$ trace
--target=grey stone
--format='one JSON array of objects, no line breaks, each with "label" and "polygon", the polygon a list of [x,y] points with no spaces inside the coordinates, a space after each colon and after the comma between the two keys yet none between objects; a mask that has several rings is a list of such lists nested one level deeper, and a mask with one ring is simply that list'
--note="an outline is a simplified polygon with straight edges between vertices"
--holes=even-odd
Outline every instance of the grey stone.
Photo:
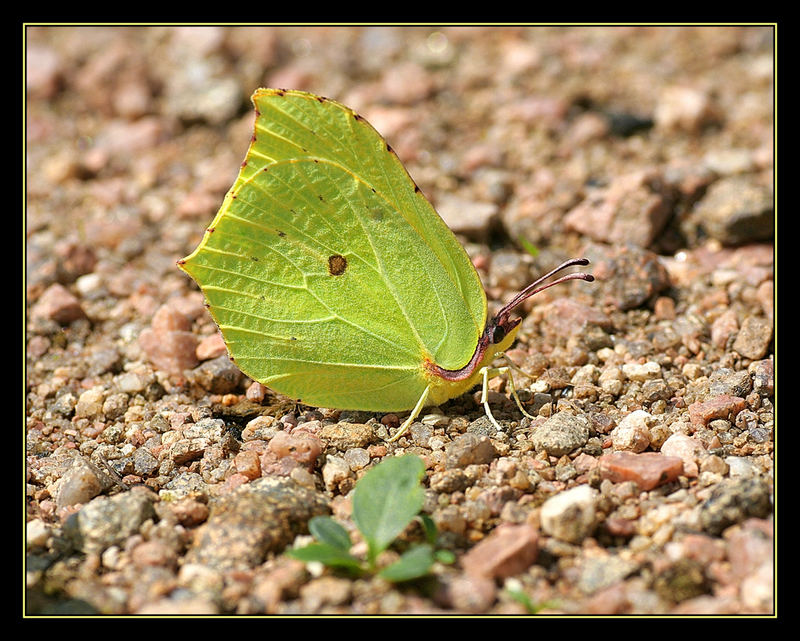
[{"label": "grey stone", "polygon": [[112,545],[121,544],[130,536],[138,531],[140,526],[147,520],[156,517],[152,501],[153,497],[150,491],[134,487],[132,490],[112,497],[98,497],[89,502],[78,512],[69,517],[64,526],[64,532],[77,548],[87,553],[99,553]]},{"label": "grey stone", "polygon": [[253,481],[224,496],[212,505],[209,519],[195,538],[194,546],[187,555],[187,561],[222,568],[252,568],[262,563],[269,552],[279,552],[298,534],[306,529],[308,520],[314,516],[329,513],[327,501],[321,493],[299,485],[290,479],[273,477],[264,477]]},{"label": "grey stone", "polygon": [[586,444],[590,435],[589,421],[585,416],[559,412],[535,429],[530,439],[537,451],[547,451],[548,455],[563,456]]}]

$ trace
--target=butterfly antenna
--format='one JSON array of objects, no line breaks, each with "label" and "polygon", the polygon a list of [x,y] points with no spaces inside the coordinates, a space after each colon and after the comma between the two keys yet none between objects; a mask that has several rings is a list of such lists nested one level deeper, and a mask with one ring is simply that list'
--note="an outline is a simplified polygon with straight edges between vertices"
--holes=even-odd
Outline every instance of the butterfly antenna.
[{"label": "butterfly antenna", "polygon": [[519,293],[497,313],[496,317],[499,318],[506,314],[525,300],[535,294],[555,285],[571,280],[583,280],[589,282],[594,281],[594,277],[590,274],[579,272],[571,273],[563,276],[549,283],[543,284],[543,282],[565,269],[575,265],[579,265],[584,266],[589,264],[589,260],[585,258],[578,258],[568,260],[541,277],[526,287]]}]

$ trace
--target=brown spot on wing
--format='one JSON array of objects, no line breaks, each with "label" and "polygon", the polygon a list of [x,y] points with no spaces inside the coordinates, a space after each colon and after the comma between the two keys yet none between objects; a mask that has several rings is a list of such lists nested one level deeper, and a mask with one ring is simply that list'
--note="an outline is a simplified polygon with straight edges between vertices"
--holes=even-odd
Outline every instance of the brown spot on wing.
[{"label": "brown spot on wing", "polygon": [[328,270],[331,275],[338,276],[343,274],[346,270],[348,265],[347,260],[344,256],[336,254],[329,257],[328,262]]}]

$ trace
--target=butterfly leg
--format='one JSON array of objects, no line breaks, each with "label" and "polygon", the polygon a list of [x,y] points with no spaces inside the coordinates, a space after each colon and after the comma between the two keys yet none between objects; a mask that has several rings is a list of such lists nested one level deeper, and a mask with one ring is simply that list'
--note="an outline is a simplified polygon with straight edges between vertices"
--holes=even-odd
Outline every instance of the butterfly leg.
[{"label": "butterfly leg", "polygon": [[483,379],[481,402],[483,404],[487,417],[496,428],[502,431],[502,429],[492,415],[488,402],[488,383],[489,379],[499,375],[506,375],[507,377],[511,395],[514,399],[518,407],[525,417],[534,418],[524,409],[518,396],[514,385],[513,378],[510,372],[511,368],[507,367],[494,368],[484,367],[481,371]]},{"label": "butterfly leg", "polygon": [[403,423],[393,437],[389,438],[387,442],[393,442],[395,441],[406,432],[419,415],[424,407],[430,392],[430,386],[427,386],[416,405],[407,419]]}]

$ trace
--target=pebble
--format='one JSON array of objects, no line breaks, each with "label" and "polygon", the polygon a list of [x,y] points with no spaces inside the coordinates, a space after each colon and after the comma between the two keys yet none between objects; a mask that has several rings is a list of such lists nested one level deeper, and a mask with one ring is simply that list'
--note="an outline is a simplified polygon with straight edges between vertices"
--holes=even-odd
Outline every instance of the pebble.
[{"label": "pebble", "polygon": [[319,431],[317,436],[329,446],[342,451],[352,448],[364,448],[378,440],[372,424],[341,422],[331,425],[325,425]]},{"label": "pebble", "polygon": [[669,436],[661,446],[660,451],[662,455],[678,457],[683,460],[683,475],[689,477],[697,477],[699,473],[699,467],[698,462],[705,450],[702,443],[698,440],[690,436],[680,433],[676,433]]},{"label": "pebble", "polygon": [[590,595],[605,589],[622,581],[633,573],[640,567],[636,561],[621,558],[617,555],[608,555],[610,556],[596,558],[592,557],[585,558],[580,564],[580,573],[577,583],[578,588],[585,594]]},{"label": "pebble", "polygon": [[322,469],[322,478],[326,488],[330,491],[337,491],[342,483],[347,480],[351,479],[352,472],[347,462],[343,457],[330,455],[326,457],[326,461]]},{"label": "pebble", "polygon": [[622,371],[629,380],[641,382],[661,377],[662,374],[660,365],[652,360],[644,363],[625,363],[622,367]]},{"label": "pebble", "polygon": [[674,85],[663,88],[658,97],[653,116],[657,127],[666,130],[679,130],[692,133],[700,130],[704,125],[718,120],[718,113],[712,102],[710,97],[705,91],[687,86]]},{"label": "pebble", "polygon": [[112,545],[121,545],[132,535],[136,533],[146,520],[156,518],[153,506],[153,495],[146,489],[133,487],[130,491],[110,497],[96,497],[82,507],[77,513],[70,515],[64,525],[64,534],[80,549],[89,554],[98,554]]},{"label": "pebble", "polygon": [[534,429],[529,439],[533,444],[537,452],[545,451],[552,456],[563,456],[586,444],[590,435],[590,423],[587,417],[565,412],[559,412]]},{"label": "pebble", "polygon": [[745,370],[740,370],[736,371],[730,368],[723,367],[711,373],[709,380],[709,392],[713,395],[728,395],[745,398],[750,392],[752,388],[752,380],[750,374]]},{"label": "pebble", "polygon": [[348,579],[331,576],[323,576],[311,580],[300,587],[299,592],[304,612],[317,612],[321,607],[343,605],[351,600],[352,592],[352,582]]},{"label": "pebble", "polygon": [[647,169],[616,177],[608,187],[591,189],[584,200],[566,214],[564,220],[565,227],[583,234],[597,241],[615,245],[630,243],[640,247],[649,247],[662,231],[670,216],[674,197],[673,190],[657,169]]},{"label": "pebble", "polygon": [[50,527],[41,519],[34,519],[26,523],[26,533],[25,540],[27,549],[44,548],[51,533]]},{"label": "pebble", "polygon": [[688,408],[689,416],[692,425],[696,428],[705,426],[711,421],[717,419],[724,419],[732,422],[738,413],[746,408],[746,401],[742,398],[726,394],[722,394],[705,401],[700,401],[690,404]]},{"label": "pebble", "polygon": [[185,371],[196,367],[198,363],[196,352],[198,339],[190,330],[191,322],[188,318],[168,305],[164,305],[156,312],[150,327],[142,330],[139,336],[139,344],[153,365],[157,368],[170,374],[179,375]]},{"label": "pebble", "polygon": [[291,433],[284,431],[277,432],[270,440],[266,452],[262,455],[261,464],[263,475],[274,474],[284,476],[290,473],[295,467],[302,467],[312,471],[323,449],[323,443],[316,435],[300,430],[296,430]]},{"label": "pebble", "polygon": [[649,413],[643,410],[636,410],[623,418],[620,422],[611,432],[612,445],[615,450],[629,451],[637,453],[641,452],[647,449],[651,442],[651,437],[649,427],[653,419]]},{"label": "pebble", "polygon": [[187,562],[204,564],[217,569],[245,569],[255,567],[262,563],[269,552],[279,552],[304,528],[311,517],[328,513],[327,501],[321,493],[300,486],[287,478],[265,477],[254,480],[223,496],[211,506],[209,518],[195,537],[193,545],[187,556]]},{"label": "pebble", "polygon": [[467,573],[462,575],[457,575],[445,583],[443,594],[436,595],[437,601],[442,601],[442,605],[452,608],[460,612],[475,614],[479,614],[487,612],[495,602],[497,598],[497,591],[496,583],[493,579],[477,574]]},{"label": "pebble", "polygon": [[31,318],[48,319],[66,325],[76,320],[87,317],[78,298],[62,285],[58,283],[54,283],[43,292],[31,310]]},{"label": "pebble", "polygon": [[537,528],[528,524],[516,525],[502,524],[491,532],[491,534],[469,550],[461,559],[461,564],[465,572],[469,575],[498,579],[506,578],[523,572],[534,563],[538,555],[538,543],[539,537]]},{"label": "pebble", "polygon": [[541,526],[546,533],[560,540],[572,543],[579,543],[593,532],[596,525],[596,513],[599,493],[588,485],[580,485],[568,490],[563,491],[548,499],[542,506],[540,514]]},{"label": "pebble", "polygon": [[615,483],[626,481],[635,481],[641,490],[647,491],[676,479],[683,473],[683,460],[677,457],[667,456],[653,452],[648,452],[637,454],[626,452],[615,452],[602,455],[599,461],[599,467],[602,478],[610,480]]},{"label": "pebble", "polygon": [[714,320],[710,328],[711,344],[716,347],[721,349],[725,349],[730,338],[736,335],[739,329],[737,314],[733,309],[727,309]]},{"label": "pebble", "polygon": [[692,216],[708,235],[726,245],[736,245],[749,242],[768,240],[773,237],[775,224],[772,189],[758,182],[752,175],[736,175],[722,178],[713,183],[695,207]]},{"label": "pebble", "polygon": [[189,380],[212,394],[226,394],[234,392],[238,387],[243,375],[239,369],[228,356],[225,354],[214,359],[205,361],[190,371],[188,375]]},{"label": "pebble", "polygon": [[753,362],[748,368],[748,372],[753,376],[753,390],[762,396],[772,397],[774,393],[774,366],[773,361],[769,359]]},{"label": "pebble", "polygon": [[444,193],[437,199],[436,209],[447,225],[454,233],[463,235],[477,242],[485,242],[488,238],[490,232],[497,223],[499,215],[499,208],[495,203],[481,202],[451,194]]},{"label": "pebble", "polygon": [[199,361],[203,361],[217,358],[227,354],[227,349],[223,337],[218,331],[201,340],[196,349],[196,356]]},{"label": "pebble", "polygon": [[465,468],[470,465],[477,464],[490,463],[498,454],[489,437],[481,436],[471,433],[466,433],[460,435],[445,446],[445,465],[446,469]]},{"label": "pebble", "polygon": [[[596,279],[594,283],[587,284],[602,303],[610,305],[623,311],[638,308],[670,286],[669,273],[658,255],[645,249],[632,245],[612,247],[590,244],[583,253],[593,264],[592,273]],[[584,289],[582,284],[579,288]]]},{"label": "pebble", "polygon": [[769,320],[765,318],[757,316],[748,316],[743,322],[739,331],[733,344],[732,349],[747,358],[755,360],[762,359],[767,353],[773,334],[773,323]]},{"label": "pebble", "polygon": [[106,489],[111,485],[110,479],[104,474],[90,461],[83,457],[76,457],[72,465],[59,480],[52,493],[56,500],[56,504],[59,509],[75,505],[87,503]]},{"label": "pebble", "polygon": [[719,536],[727,528],[751,517],[762,518],[767,518],[772,512],[771,490],[768,484],[760,478],[737,477],[723,480],[712,491],[710,497],[701,504],[700,511],[700,521],[704,530],[715,536]]},{"label": "pebble", "polygon": [[75,416],[78,418],[93,418],[102,415],[102,411],[105,391],[101,385],[90,389],[82,393],[79,397],[75,406]]}]

